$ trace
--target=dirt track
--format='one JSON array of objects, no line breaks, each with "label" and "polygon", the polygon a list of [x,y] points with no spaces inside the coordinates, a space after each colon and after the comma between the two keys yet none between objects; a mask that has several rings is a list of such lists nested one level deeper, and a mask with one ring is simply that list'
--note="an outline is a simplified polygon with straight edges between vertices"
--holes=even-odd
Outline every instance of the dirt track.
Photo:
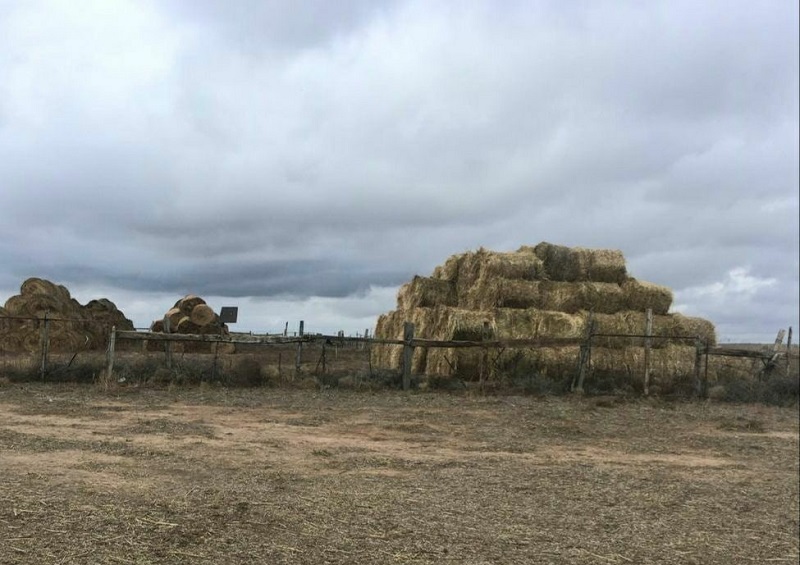
[{"label": "dirt track", "polygon": [[798,409],[650,401],[619,402],[609,399],[549,399],[323,391],[183,389],[165,390],[120,389],[106,394],[91,386],[1,385],[0,390],[0,563],[590,563],[679,563],[683,564],[794,563],[798,562]]}]

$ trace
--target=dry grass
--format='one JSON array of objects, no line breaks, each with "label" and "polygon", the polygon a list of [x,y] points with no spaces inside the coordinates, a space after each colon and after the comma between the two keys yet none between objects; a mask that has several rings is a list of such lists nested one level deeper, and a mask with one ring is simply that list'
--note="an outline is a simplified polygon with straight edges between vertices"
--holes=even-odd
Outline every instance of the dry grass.
[{"label": "dry grass", "polygon": [[0,562],[9,564],[70,563],[441,563],[662,564],[797,563],[798,555],[798,417],[797,410],[709,404],[485,397],[466,395],[247,390],[200,387],[177,389],[117,388],[105,393],[92,386],[0,385],[0,540]]}]

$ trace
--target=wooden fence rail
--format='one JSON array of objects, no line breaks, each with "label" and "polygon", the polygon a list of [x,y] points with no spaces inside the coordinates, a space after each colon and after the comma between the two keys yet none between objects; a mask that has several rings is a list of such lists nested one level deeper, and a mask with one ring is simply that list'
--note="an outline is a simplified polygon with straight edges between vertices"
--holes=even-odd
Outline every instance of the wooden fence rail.
[{"label": "wooden fence rail", "polygon": [[[580,338],[554,338],[542,337],[515,339],[451,340],[434,340],[414,337],[414,324],[408,321],[404,325],[404,339],[387,339],[371,337],[345,337],[341,331],[338,335],[304,334],[302,323],[297,336],[288,336],[286,330],[282,334],[266,335],[250,335],[244,334],[214,335],[175,334],[146,331],[118,331],[112,329],[108,352],[108,374],[113,370],[114,344],[117,339],[163,341],[167,345],[171,342],[195,342],[268,345],[297,344],[296,370],[300,370],[300,353],[304,343],[338,344],[357,343],[372,345],[395,345],[403,347],[402,388],[407,391],[411,385],[411,366],[415,348],[483,348],[486,352],[490,348],[501,349],[572,346],[579,345],[581,349],[577,370],[571,388],[573,392],[581,393],[587,369],[590,363],[593,338],[599,337],[629,339],[641,339],[645,351],[643,379],[645,395],[649,394],[650,374],[650,349],[653,340],[688,341],[695,344],[694,390],[698,396],[705,396],[708,388],[708,365],[710,356],[720,356],[759,359],[764,362],[764,368],[774,365],[778,357],[786,356],[788,368],[789,358],[797,356],[788,347],[786,353],[778,352],[779,342],[769,351],[709,346],[697,336],[652,336],[652,324],[648,315],[643,334],[596,333],[592,322],[588,325],[586,335]],[[485,376],[482,371],[481,385]]]},{"label": "wooden fence rail", "polygon": [[[296,370],[300,370],[300,354],[304,344],[321,343],[327,345],[361,344],[368,349],[370,345],[391,345],[403,347],[403,388],[410,388],[411,377],[410,368],[415,348],[483,348],[485,358],[489,349],[501,349],[580,346],[581,351],[571,389],[581,393],[586,370],[590,363],[593,338],[641,339],[645,350],[643,378],[645,395],[649,392],[650,362],[649,349],[656,340],[684,341],[694,343],[696,350],[694,379],[696,392],[702,396],[707,389],[708,359],[713,356],[755,359],[763,362],[762,374],[773,369],[781,359],[785,360],[787,377],[789,373],[790,360],[800,358],[800,354],[791,349],[792,329],[789,327],[786,351],[780,351],[786,331],[779,332],[774,345],[759,350],[716,346],[710,346],[695,336],[652,336],[652,327],[647,323],[642,334],[595,333],[593,324],[587,326],[587,334],[579,338],[550,338],[546,337],[491,339],[486,331],[482,340],[436,340],[414,337],[414,324],[405,325],[404,339],[388,339],[369,336],[366,329],[363,337],[349,337],[340,332],[336,335],[314,334],[304,333],[301,321],[300,332],[290,337],[286,328],[282,334],[257,335],[238,333],[227,335],[176,334],[147,331],[126,331],[111,329],[108,343],[106,372],[109,376],[113,373],[115,346],[118,340],[156,341],[165,343],[166,364],[171,365],[170,342],[185,342],[227,343],[249,345],[270,345],[293,344],[297,345]],[[43,380],[48,370],[48,359],[50,348],[51,323],[85,321],[50,317],[48,312],[43,318],[6,316],[0,318],[19,320],[31,320],[40,322],[40,357],[39,370]],[[481,384],[487,375],[481,372]]]}]

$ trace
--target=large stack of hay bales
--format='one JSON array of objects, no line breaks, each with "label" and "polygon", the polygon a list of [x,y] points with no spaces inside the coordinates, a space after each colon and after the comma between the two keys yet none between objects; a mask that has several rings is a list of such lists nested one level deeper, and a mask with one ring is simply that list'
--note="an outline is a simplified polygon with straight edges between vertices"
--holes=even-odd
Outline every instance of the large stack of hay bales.
[{"label": "large stack of hay bales", "polygon": [[177,301],[172,308],[167,311],[162,319],[154,321],[151,326],[151,331],[174,333],[207,335],[205,334],[228,335],[228,329],[226,325],[220,322],[220,318],[206,302],[203,298],[191,294],[185,296]]},{"label": "large stack of hay bales", "polygon": [[37,351],[41,347],[42,323],[46,313],[51,321],[48,327],[49,347],[52,352],[74,352],[79,350],[105,347],[112,325],[122,330],[134,330],[133,323],[109,300],[104,298],[90,301],[85,307],[71,296],[69,290],[65,287],[40,278],[29,278],[21,284],[20,294],[10,297],[0,311],[0,351],[18,353]]},{"label": "large stack of hay bales", "polygon": [[[402,339],[404,321],[415,323],[415,337],[436,340],[479,340],[483,338],[583,338],[590,316],[595,320],[596,334],[643,334],[645,326],[646,309],[653,309],[653,335],[666,338],[697,336],[711,344],[715,343],[715,326],[706,320],[668,313],[673,299],[671,289],[629,277],[621,251],[564,247],[544,242],[533,247],[525,245],[515,252],[494,252],[483,249],[452,256],[429,277],[416,277],[399,290],[396,310],[380,316],[375,333],[376,338]],[[412,372],[476,379],[481,369],[482,350],[473,348],[415,348]],[[576,370],[579,346],[531,348],[505,352],[503,363],[523,366],[545,376],[560,378]],[[642,338],[598,338],[594,340],[592,359],[595,372],[631,370],[641,364]],[[679,339],[654,339],[651,366],[654,377],[690,370],[694,367],[695,348],[691,341]],[[372,362],[377,367],[398,368],[402,365],[402,346],[374,346]]]},{"label": "large stack of hay bales", "polygon": [[[167,311],[162,319],[154,321],[151,325],[151,331],[181,334],[212,335],[229,335],[228,326],[220,322],[220,318],[206,302],[203,298],[191,294],[185,296],[177,301],[172,308]],[[185,352],[209,352],[212,344],[200,342],[184,342],[173,345],[174,349]],[[152,350],[163,349],[163,344],[156,342],[151,342],[147,347]],[[225,351],[230,348],[230,343],[226,345]]]}]

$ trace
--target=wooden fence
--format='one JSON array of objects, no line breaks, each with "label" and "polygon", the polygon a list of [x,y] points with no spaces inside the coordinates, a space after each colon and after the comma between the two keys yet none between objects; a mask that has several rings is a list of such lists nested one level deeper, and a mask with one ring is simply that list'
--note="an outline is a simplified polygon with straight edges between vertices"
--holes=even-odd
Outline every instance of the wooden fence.
[{"label": "wooden fence", "polygon": [[[405,321],[403,339],[390,339],[370,337],[345,337],[341,331],[338,335],[304,334],[304,321],[300,322],[299,331],[295,336],[289,336],[287,331],[278,335],[248,335],[244,334],[214,335],[167,334],[145,331],[117,331],[112,329],[109,341],[106,374],[113,375],[115,343],[117,339],[157,341],[165,342],[165,355],[167,367],[171,365],[170,342],[196,342],[265,345],[297,344],[296,369],[300,369],[300,355],[304,343],[323,343],[323,360],[325,344],[336,344],[395,345],[403,347],[402,362],[402,390],[410,390],[412,380],[412,362],[415,348],[481,348],[488,354],[489,349],[539,348],[543,347],[580,346],[580,354],[576,370],[570,386],[572,392],[583,393],[585,380],[591,361],[593,341],[597,338],[641,339],[644,352],[643,391],[646,396],[650,391],[650,351],[654,340],[684,341],[695,345],[695,355],[693,385],[695,396],[706,397],[708,390],[708,376],[709,356],[748,358],[760,360],[763,364],[760,374],[776,368],[782,358],[786,359],[786,373],[789,373],[790,357],[798,357],[791,350],[792,329],[789,328],[786,353],[779,351],[786,332],[781,329],[773,346],[767,351],[711,346],[697,336],[652,336],[652,311],[648,310],[646,318],[647,322],[643,334],[616,334],[595,332],[595,323],[590,319],[586,333],[582,338],[554,338],[542,337],[518,339],[434,340],[415,337],[415,325]],[[487,327],[484,335],[489,336]],[[216,368],[216,347],[214,364]]]},{"label": "wooden fence", "polygon": [[[176,342],[223,343],[250,345],[296,345],[295,368],[299,370],[302,350],[305,344],[323,344],[323,362],[325,344],[340,346],[353,343],[369,349],[372,345],[395,345],[403,347],[402,386],[404,390],[410,389],[412,380],[411,367],[415,348],[481,348],[488,354],[488,350],[571,346],[580,346],[580,352],[570,390],[581,394],[590,364],[594,340],[598,338],[641,339],[644,352],[644,365],[642,373],[643,392],[646,396],[650,391],[650,350],[655,340],[684,341],[695,345],[694,390],[699,397],[707,394],[709,357],[716,356],[754,359],[762,362],[761,374],[774,370],[785,360],[786,374],[789,375],[790,359],[797,358],[798,354],[792,351],[792,328],[780,331],[773,345],[764,350],[711,346],[696,336],[652,336],[652,315],[649,311],[643,334],[616,334],[595,332],[594,323],[590,320],[585,335],[580,338],[556,338],[540,337],[516,339],[446,340],[434,340],[415,337],[415,325],[409,321],[404,324],[403,339],[345,336],[342,331],[336,335],[310,334],[304,333],[304,321],[300,322],[299,331],[294,335],[288,335],[288,325],[282,334],[264,335],[233,334],[229,335],[202,335],[162,333],[147,331],[119,331],[112,327],[109,336],[106,353],[106,376],[113,376],[117,340],[151,341],[164,342],[165,363],[168,368],[172,365],[171,344]],[[51,324],[62,322],[88,323],[84,320],[57,318],[46,315],[42,318],[1,316],[0,320],[35,321],[40,332],[39,369],[43,381],[49,368]],[[214,347],[214,365],[216,369],[218,347]],[[787,337],[786,352],[781,351],[784,337]],[[79,352],[75,351],[69,363]],[[484,336],[490,333],[487,327]]]}]

